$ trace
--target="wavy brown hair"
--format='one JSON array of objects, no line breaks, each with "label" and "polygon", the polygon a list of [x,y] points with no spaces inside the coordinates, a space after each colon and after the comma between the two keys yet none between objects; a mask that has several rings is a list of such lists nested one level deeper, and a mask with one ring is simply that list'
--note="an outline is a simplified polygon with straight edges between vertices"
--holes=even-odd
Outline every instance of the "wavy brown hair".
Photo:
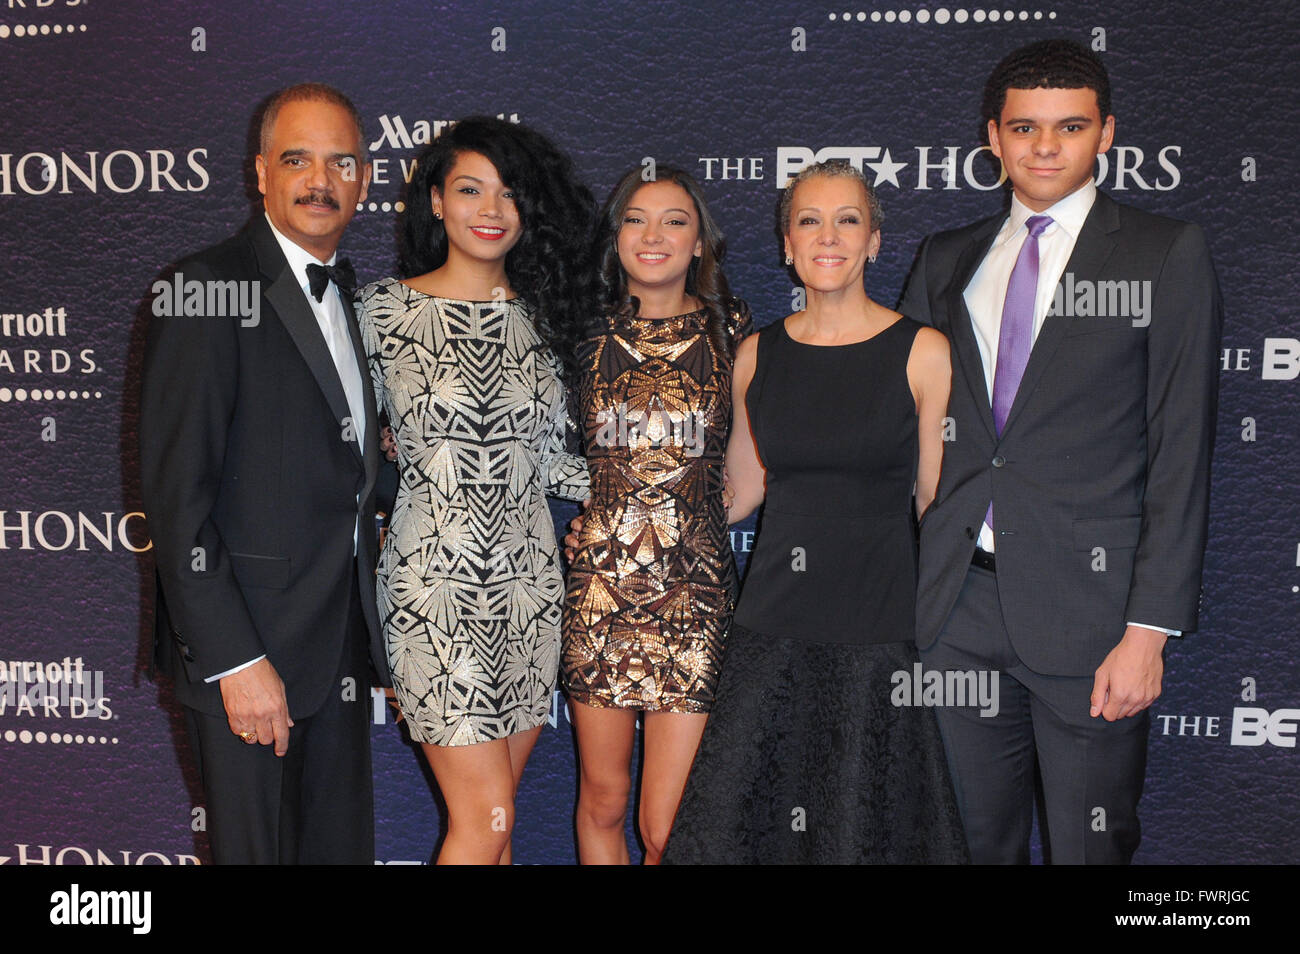
[{"label": "wavy brown hair", "polygon": [[599,311],[590,330],[593,335],[607,331],[610,323],[635,317],[639,310],[639,301],[629,293],[626,273],[619,258],[618,237],[626,211],[637,191],[651,181],[670,181],[681,187],[693,202],[698,218],[702,253],[693,259],[686,276],[686,293],[700,300],[706,315],[706,329],[715,352],[730,361],[734,349],[727,322],[733,299],[722,265],[726,249],[725,236],[708,210],[698,183],[688,172],[675,166],[659,164],[653,179],[646,180],[641,165],[629,171],[617,183],[599,214],[593,250],[596,289],[595,296]]}]

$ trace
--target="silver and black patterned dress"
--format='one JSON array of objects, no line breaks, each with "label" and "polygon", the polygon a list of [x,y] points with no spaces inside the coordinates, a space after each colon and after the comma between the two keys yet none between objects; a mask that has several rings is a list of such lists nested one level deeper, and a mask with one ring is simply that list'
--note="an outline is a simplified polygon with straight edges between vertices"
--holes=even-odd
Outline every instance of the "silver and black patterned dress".
[{"label": "silver and black patterned dress", "polygon": [[398,444],[399,487],[378,570],[378,603],[398,702],[414,740],[439,745],[464,745],[499,739],[540,725],[547,717],[558,673],[563,579],[547,493],[577,501],[589,495],[585,459],[564,452],[565,406],[558,361],[541,339],[522,300],[471,302],[427,296],[393,278],[363,288],[358,313],[379,409],[386,411]]}]

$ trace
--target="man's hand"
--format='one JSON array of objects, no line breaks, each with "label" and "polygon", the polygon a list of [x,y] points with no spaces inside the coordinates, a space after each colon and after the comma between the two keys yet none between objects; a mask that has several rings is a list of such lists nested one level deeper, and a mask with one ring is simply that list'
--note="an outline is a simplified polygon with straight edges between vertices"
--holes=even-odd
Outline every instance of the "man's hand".
[{"label": "man's hand", "polygon": [[394,433],[391,427],[386,425],[380,429],[380,446],[381,452],[389,462],[397,459],[397,445]]},{"label": "man's hand", "polygon": [[565,557],[569,564],[573,562],[579,542],[579,535],[583,525],[585,512],[590,506],[591,498],[587,498],[581,503],[582,511],[570,521],[570,531],[563,539]]},{"label": "man's hand", "polygon": [[247,668],[218,680],[231,731],[240,737],[249,732],[255,733],[255,741],[263,745],[275,744],[275,754],[282,757],[286,754],[289,741],[289,728],[294,724],[289,715],[284,685],[270,661],[262,659]]},{"label": "man's hand", "polygon": [[1162,652],[1167,640],[1166,634],[1136,626],[1128,626],[1120,643],[1109,653],[1096,672],[1091,698],[1090,714],[1093,718],[1101,715],[1109,722],[1135,715],[1146,709],[1160,695],[1163,670]]}]

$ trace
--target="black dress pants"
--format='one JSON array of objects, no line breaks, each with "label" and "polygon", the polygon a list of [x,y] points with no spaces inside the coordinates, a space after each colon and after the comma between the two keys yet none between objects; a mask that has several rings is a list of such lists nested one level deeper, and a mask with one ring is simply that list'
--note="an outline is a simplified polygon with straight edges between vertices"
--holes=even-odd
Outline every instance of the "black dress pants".
[{"label": "black dress pants", "polygon": [[273,745],[247,744],[231,731],[227,719],[186,707],[187,727],[199,764],[205,794],[208,836],[216,864],[374,864],[373,790],[370,760],[368,638],[354,574],[347,633],[334,682],[323,706],[309,717],[295,717],[285,757],[276,757]]},{"label": "black dress pants", "polygon": [[1041,775],[1045,806],[1045,842],[1047,859],[1056,864],[1129,864],[1141,838],[1137,810],[1144,780],[1149,722],[1149,712],[1114,722],[1089,715],[1093,676],[1051,676],[1030,671],[1016,655],[1004,625],[995,574],[973,566],[939,639],[920,655],[926,671],[997,671],[998,706],[996,715],[982,715],[979,706],[941,706],[936,711],[974,864],[1028,864],[1037,767]]}]

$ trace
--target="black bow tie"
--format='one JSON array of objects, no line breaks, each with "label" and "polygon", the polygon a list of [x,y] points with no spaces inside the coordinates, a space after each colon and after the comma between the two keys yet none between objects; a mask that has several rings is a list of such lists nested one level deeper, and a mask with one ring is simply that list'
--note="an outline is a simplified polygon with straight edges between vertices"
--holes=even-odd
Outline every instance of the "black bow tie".
[{"label": "black bow tie", "polygon": [[333,281],[343,294],[350,295],[355,291],[356,281],[355,273],[347,257],[338,261],[336,265],[328,266],[312,263],[307,264],[307,272],[311,294],[320,303],[330,281]]}]

